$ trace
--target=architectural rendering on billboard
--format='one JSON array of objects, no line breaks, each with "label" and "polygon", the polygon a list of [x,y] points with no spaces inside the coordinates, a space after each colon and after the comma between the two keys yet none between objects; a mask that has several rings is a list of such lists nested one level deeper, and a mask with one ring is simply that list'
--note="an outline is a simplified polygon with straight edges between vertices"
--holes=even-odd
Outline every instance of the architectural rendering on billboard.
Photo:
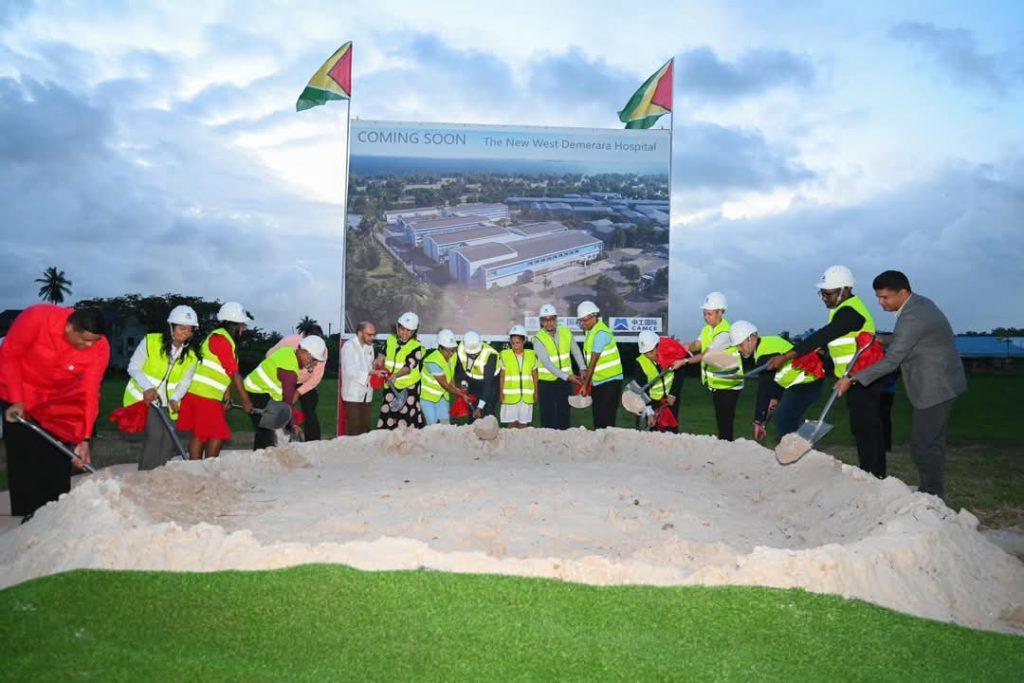
[{"label": "architectural rendering on billboard", "polygon": [[351,124],[345,281],[346,325],[364,318],[384,322],[409,309],[420,314],[422,332],[430,335],[442,327],[503,337],[514,323],[537,329],[537,311],[543,303],[554,303],[562,316],[573,316],[577,302],[593,299],[618,332],[667,331],[669,243],[669,187],[670,139],[668,130],[621,130],[355,121]]}]

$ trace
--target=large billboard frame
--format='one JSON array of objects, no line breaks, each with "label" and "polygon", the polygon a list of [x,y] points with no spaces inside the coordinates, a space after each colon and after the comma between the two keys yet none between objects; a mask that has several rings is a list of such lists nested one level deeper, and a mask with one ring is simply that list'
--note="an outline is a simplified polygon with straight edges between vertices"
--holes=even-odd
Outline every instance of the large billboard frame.
[{"label": "large billboard frame", "polygon": [[[397,122],[353,119],[354,126],[350,125],[346,155],[345,192],[345,217],[342,238],[341,298],[343,338],[350,338],[358,321],[352,318],[349,305],[348,257],[349,253],[348,234],[352,197],[353,151],[359,145],[353,145],[353,137],[374,128],[396,128],[422,132],[425,139],[431,131],[443,130],[481,133],[488,132],[500,135],[513,131],[539,136],[548,135],[568,135],[602,137],[634,136],[659,139],[664,153],[665,196],[667,223],[664,227],[666,233],[665,268],[669,268],[672,241],[671,216],[671,129],[657,128],[644,131],[626,131],[622,129],[584,128],[537,126],[470,124],[423,122]],[[669,273],[663,308],[657,318],[649,316],[631,317],[603,311],[601,316],[617,333],[617,337],[623,341],[635,341],[638,330],[651,328],[639,327],[623,332],[621,325],[644,325],[646,321],[658,320],[661,328],[654,330],[666,335],[670,327],[671,278]],[[519,309],[522,321],[532,333],[536,328],[536,309]],[[505,341],[508,335],[488,331],[481,334],[487,341]],[[379,339],[387,336],[383,330],[391,326],[392,320],[381,320]],[[434,342],[435,334],[420,334],[421,340],[429,346]],[[560,310],[566,319],[571,322],[572,311]],[[459,321],[452,321],[448,326],[457,327]],[[387,159],[390,155],[382,154],[378,158]],[[574,329],[578,339],[581,333]]]}]

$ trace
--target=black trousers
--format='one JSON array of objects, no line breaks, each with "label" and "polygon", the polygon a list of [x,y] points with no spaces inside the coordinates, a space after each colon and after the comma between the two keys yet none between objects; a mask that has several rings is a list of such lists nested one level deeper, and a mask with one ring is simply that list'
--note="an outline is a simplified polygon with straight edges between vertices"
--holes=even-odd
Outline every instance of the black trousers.
[{"label": "black trousers", "polygon": [[717,439],[729,441],[734,441],[734,424],[738,401],[741,390],[711,390],[717,429]]},{"label": "black trousers", "polygon": [[881,416],[883,435],[883,440],[886,452],[892,451],[892,410],[895,398],[895,393],[883,392],[880,397],[880,402]]},{"label": "black trousers", "polygon": [[[467,379],[467,390],[479,399],[485,400],[485,404],[481,412],[483,418],[488,415],[496,414],[497,408],[500,402],[491,397],[487,397],[484,390],[485,386],[484,380],[479,380]],[[468,422],[472,423],[475,419],[471,412]]]},{"label": "black trousers", "polygon": [[313,389],[300,395],[300,408],[303,413],[304,417],[303,429],[305,441],[322,440],[321,429],[317,413],[317,409],[319,401],[318,389]]},{"label": "black trousers", "polygon": [[621,390],[622,380],[614,380],[598,385],[593,385],[591,389],[593,424],[595,430],[615,426]]},{"label": "black trousers", "polygon": [[924,409],[913,409],[910,444],[911,452],[919,473],[919,491],[943,497],[945,493],[944,480],[944,469],[947,425],[956,399],[952,399]]},{"label": "black trousers", "polygon": [[3,423],[7,460],[7,473],[12,516],[24,516],[32,514],[39,508],[56,499],[62,494],[70,491],[72,468],[70,459],[32,430],[18,423]]},{"label": "black trousers", "polygon": [[570,394],[570,384],[567,380],[555,379],[551,381],[539,381],[538,388],[539,407],[540,411],[541,427],[560,430],[568,429],[570,425],[570,407],[568,403],[568,398]]},{"label": "black trousers", "polygon": [[883,382],[879,381],[867,386],[855,383],[846,394],[852,432],[856,443],[859,465],[864,470],[880,478],[885,478],[887,471],[887,465],[881,413],[881,397],[883,389]]},{"label": "black trousers", "polygon": [[[258,450],[275,446],[277,442],[276,436],[273,430],[263,428],[258,425],[262,417],[251,412],[250,418],[254,428],[254,443],[253,450]],[[250,393],[250,398],[254,408],[265,408],[271,397],[267,394]]]}]

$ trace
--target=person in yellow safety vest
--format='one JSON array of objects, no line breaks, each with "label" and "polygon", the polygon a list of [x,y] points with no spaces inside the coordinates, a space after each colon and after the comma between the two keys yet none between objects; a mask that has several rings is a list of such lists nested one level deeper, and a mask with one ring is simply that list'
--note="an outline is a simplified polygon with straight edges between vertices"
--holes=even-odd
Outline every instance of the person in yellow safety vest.
[{"label": "person in yellow safety vest", "polygon": [[427,354],[424,358],[420,381],[420,402],[424,417],[425,425],[450,423],[451,395],[461,396],[464,400],[468,400],[468,392],[453,384],[457,362],[456,351],[457,342],[454,333],[449,329],[442,329],[437,336],[438,348]]},{"label": "person in yellow safety vest", "polygon": [[[821,379],[810,373],[793,366],[792,362],[787,362],[774,372],[763,372],[758,378],[758,388],[754,411],[753,431],[754,439],[760,442],[766,438],[768,418],[773,416],[778,439],[796,430],[802,422],[803,414],[820,395],[823,385]],[[782,337],[769,335],[760,336],[756,327],[748,321],[743,320],[732,323],[730,331],[731,341],[744,359],[751,359],[749,365],[756,367],[781,354],[785,354],[793,348],[793,344]]]},{"label": "person in yellow safety vest", "polygon": [[[743,380],[735,377],[737,369],[721,371],[703,362],[703,353],[710,350],[725,351],[732,346],[729,334],[730,323],[724,316],[728,306],[726,296],[720,292],[711,292],[705,298],[701,306],[705,324],[698,339],[685,346],[694,356],[689,362],[700,362],[702,383],[711,393],[716,418],[717,436],[720,440],[733,441],[735,414],[740,392],[744,386]],[[741,360],[738,351],[733,350],[731,354],[736,356],[737,362]]]},{"label": "person in yellow safety vest", "polygon": [[187,392],[182,402],[177,428],[191,433],[188,449],[191,460],[217,457],[225,441],[231,439],[231,432],[225,416],[225,405],[229,399],[229,390],[233,388],[247,414],[252,411],[252,403],[244,387],[239,369],[236,344],[253,318],[238,302],[227,302],[220,307],[216,318],[222,325],[207,335],[200,348],[200,359]]},{"label": "person in yellow safety vest", "polygon": [[600,429],[615,426],[623,375],[623,370],[619,352],[613,332],[599,317],[599,309],[594,302],[586,300],[577,305],[577,318],[585,333],[583,355],[588,364],[580,377],[583,387],[589,386],[589,393],[592,399],[592,410],[594,429]]},{"label": "person in yellow safety vest", "polygon": [[501,351],[500,356],[499,390],[501,398],[500,422],[508,427],[523,428],[531,426],[533,417],[533,406],[537,399],[539,381],[536,354],[533,350],[525,348],[527,333],[523,325],[514,325],[509,331],[510,348]]},{"label": "person in yellow safety vest", "polygon": [[471,421],[482,418],[486,414],[493,413],[499,403],[498,378],[500,367],[497,351],[489,344],[483,341],[477,331],[469,330],[457,346],[456,355],[458,360],[456,372],[456,383],[460,386],[465,385],[468,392],[477,398],[477,402],[470,417]]},{"label": "person in yellow safety vest", "polygon": [[[390,384],[385,388],[377,424],[378,429],[395,429],[401,426],[421,428],[425,425],[419,397],[419,391],[422,361],[424,357],[424,349],[417,337],[419,318],[416,313],[409,311],[399,316],[395,326],[395,332],[386,338],[383,367],[390,377]],[[404,403],[393,411],[389,405],[404,391],[406,395]]]},{"label": "person in yellow safety vest", "polygon": [[[829,312],[829,323],[795,344],[793,349],[770,360],[768,369],[776,370],[792,359],[819,348],[827,348],[837,379],[842,377],[857,350],[857,337],[863,332],[874,333],[876,329],[871,314],[862,300],[853,294],[854,276],[847,266],[836,265],[828,268],[817,285],[823,302]],[[884,382],[878,381],[867,386],[856,384],[846,393],[851,426],[857,446],[859,466],[879,478],[885,478],[887,470],[884,439],[880,405]]]},{"label": "person in yellow safety vest", "polygon": [[538,403],[542,427],[561,430],[569,429],[570,423],[570,407],[568,401],[573,384],[580,385],[580,379],[572,370],[572,360],[582,370],[586,365],[578,343],[574,342],[572,330],[558,323],[557,309],[551,304],[545,304],[540,307],[539,315],[541,328],[533,338],[533,349],[537,355],[539,384]]},{"label": "person in yellow safety vest", "polygon": [[[298,381],[301,370],[311,371],[316,364],[326,362],[328,353],[326,344],[321,337],[313,335],[302,338],[297,348],[286,346],[281,347],[263,359],[259,365],[245,378],[244,387],[249,394],[255,408],[264,409],[271,400],[285,403],[293,412],[293,421],[290,425],[291,432],[297,436],[303,428],[295,422],[293,404],[297,401]],[[253,450],[258,450],[278,445],[275,431],[260,426],[261,415],[251,411],[250,415],[255,432]]]},{"label": "person in yellow safety vest", "polygon": [[168,317],[166,330],[145,335],[136,348],[128,364],[129,380],[123,395],[123,405],[127,406],[141,401],[149,406],[143,443],[138,460],[139,470],[150,470],[161,466],[176,455],[173,442],[155,411],[162,410],[173,420],[177,420],[181,402],[189,387],[199,360],[197,352],[192,343],[198,324],[197,314],[190,306],[180,305],[172,309]]},{"label": "person in yellow safety vest", "polygon": [[[676,370],[684,364],[685,359],[675,361],[666,373],[659,378],[662,370],[657,363],[657,351],[660,338],[656,332],[645,330],[638,334],[638,345],[637,368],[633,378],[641,387],[655,381],[646,392],[651,401],[644,413],[649,426],[656,427],[656,407],[663,402],[678,419],[678,405],[677,394],[673,393],[675,382]],[[677,428],[660,427],[659,431],[677,432]]]}]

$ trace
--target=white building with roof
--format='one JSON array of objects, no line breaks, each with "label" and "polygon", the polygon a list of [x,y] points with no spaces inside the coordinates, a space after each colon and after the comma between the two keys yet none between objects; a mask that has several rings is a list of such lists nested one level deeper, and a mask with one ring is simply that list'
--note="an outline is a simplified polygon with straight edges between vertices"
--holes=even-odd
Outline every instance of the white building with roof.
[{"label": "white building with roof", "polygon": [[492,220],[500,220],[509,218],[509,210],[507,205],[503,203],[486,203],[475,202],[459,204],[447,210],[445,214],[456,216],[482,216]]},{"label": "white building with roof", "polygon": [[528,270],[536,275],[573,265],[589,263],[600,255],[605,244],[600,240],[580,230],[566,230],[559,232],[502,243],[490,242],[462,247],[451,251],[449,255],[449,272],[454,279],[468,286],[488,289],[494,286],[506,286],[516,283]]},{"label": "white building with roof", "polygon": [[441,208],[434,206],[430,207],[422,207],[398,209],[386,211],[384,213],[384,217],[387,224],[392,225],[398,224],[401,219],[421,219],[441,216]]},{"label": "white building with roof", "polygon": [[417,246],[421,245],[424,237],[452,232],[475,227],[483,227],[492,225],[486,217],[477,215],[467,215],[422,219],[409,219],[403,218],[399,219],[399,225],[403,230],[406,241],[410,244]]},{"label": "white building with roof", "polygon": [[511,232],[507,229],[500,226],[491,225],[480,227],[473,227],[446,233],[428,235],[423,238],[423,252],[436,263],[444,263],[448,261],[449,251],[462,247],[489,242],[505,242],[523,238],[522,236]]}]

